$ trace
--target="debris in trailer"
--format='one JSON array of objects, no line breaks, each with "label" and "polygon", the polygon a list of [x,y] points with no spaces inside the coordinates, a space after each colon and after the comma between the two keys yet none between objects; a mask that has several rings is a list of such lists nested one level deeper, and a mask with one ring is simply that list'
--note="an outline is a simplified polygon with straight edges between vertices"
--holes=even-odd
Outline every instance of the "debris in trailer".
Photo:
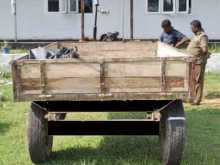
[{"label": "debris in trailer", "polygon": [[64,47],[60,49],[47,49],[42,47],[38,47],[40,48],[32,49],[30,51],[30,59],[57,59],[66,58],[64,59],[73,58],[79,58],[78,48],[76,47],[71,49]]},{"label": "debris in trailer", "polygon": [[113,32],[115,33],[109,32],[108,33],[101,35],[100,40],[101,41],[119,41],[122,40],[118,38],[119,34],[119,32]]}]

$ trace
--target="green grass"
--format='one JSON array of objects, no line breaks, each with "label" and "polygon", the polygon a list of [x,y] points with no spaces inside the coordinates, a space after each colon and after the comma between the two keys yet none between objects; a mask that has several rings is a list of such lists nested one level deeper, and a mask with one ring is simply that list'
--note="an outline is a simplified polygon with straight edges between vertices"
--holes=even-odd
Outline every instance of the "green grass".
[{"label": "green grass", "polygon": [[208,73],[207,75],[206,73],[205,83],[205,87],[204,94],[206,98],[216,98],[216,97],[220,98],[220,74]]},{"label": "green grass", "polygon": [[[123,165],[160,165],[160,158],[159,154],[160,150],[158,137],[152,137],[148,136],[144,137],[137,137],[125,136],[113,137],[109,136],[103,137],[99,136],[95,137],[76,137],[55,137],[53,148],[53,154],[51,160],[41,165]],[[187,120],[187,142],[182,164],[183,165],[220,165],[220,109],[204,106],[193,107],[187,104],[185,104]],[[0,90],[4,95],[4,101],[0,105],[0,165],[32,165],[28,153],[26,139],[26,119],[29,106],[29,103],[13,103],[12,98],[11,85],[7,86],[0,86]],[[140,118],[145,117],[143,113],[78,113],[67,116],[68,118],[81,119],[91,119],[134,118]],[[214,74],[210,74],[206,76],[206,91],[217,91],[219,84],[219,76]]]},{"label": "green grass", "polygon": [[220,53],[220,43],[209,43],[209,48],[210,52],[215,53]]}]

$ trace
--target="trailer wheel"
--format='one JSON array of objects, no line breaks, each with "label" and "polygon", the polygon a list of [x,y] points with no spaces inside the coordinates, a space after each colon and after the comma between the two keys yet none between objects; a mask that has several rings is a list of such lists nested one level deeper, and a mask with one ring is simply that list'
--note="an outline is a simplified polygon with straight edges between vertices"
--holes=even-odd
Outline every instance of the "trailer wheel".
[{"label": "trailer wheel", "polygon": [[56,114],[57,121],[58,120],[65,120],[66,116],[66,113],[58,113],[60,114]]},{"label": "trailer wheel", "polygon": [[48,126],[47,119],[45,119],[46,112],[39,107],[34,103],[32,103],[28,118],[28,131],[27,129],[28,137],[28,144],[29,152],[31,159],[34,163],[39,163],[44,161],[48,159],[51,153],[52,149],[53,140],[53,136],[49,136],[48,133]]},{"label": "trailer wheel", "polygon": [[163,165],[180,165],[184,149],[185,141],[185,118],[183,106],[182,101],[176,101],[172,103],[165,109],[164,109],[162,113],[161,113],[160,130],[161,152],[162,162]]}]

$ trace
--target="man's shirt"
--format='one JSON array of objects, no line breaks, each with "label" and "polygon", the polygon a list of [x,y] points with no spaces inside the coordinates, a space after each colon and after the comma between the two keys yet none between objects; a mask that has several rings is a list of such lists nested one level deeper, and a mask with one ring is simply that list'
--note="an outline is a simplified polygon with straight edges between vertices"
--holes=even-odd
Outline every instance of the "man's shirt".
[{"label": "man's shirt", "polygon": [[160,37],[160,41],[167,44],[175,46],[176,44],[184,38],[186,37],[185,35],[178,31],[174,29],[172,31],[168,33],[164,32],[162,33]]},{"label": "man's shirt", "polygon": [[[187,50],[191,55],[198,56],[205,56],[209,54],[208,52],[208,37],[204,31],[200,31],[198,32],[197,32],[193,38],[192,38],[190,43],[189,44],[187,48]],[[202,49],[203,49],[207,50],[207,53],[206,54],[202,53]]]}]

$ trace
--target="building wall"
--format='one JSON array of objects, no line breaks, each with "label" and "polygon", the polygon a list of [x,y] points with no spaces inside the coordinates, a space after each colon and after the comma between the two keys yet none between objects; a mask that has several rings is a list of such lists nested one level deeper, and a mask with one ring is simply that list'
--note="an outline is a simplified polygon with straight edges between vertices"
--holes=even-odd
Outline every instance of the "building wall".
[{"label": "building wall", "polygon": [[[80,26],[81,19],[80,14],[47,13],[45,5],[45,0],[17,0],[17,36],[19,40],[34,40],[78,39],[80,38]],[[200,19],[203,23],[204,27],[208,34],[210,39],[220,39],[220,24],[218,24],[218,15],[220,15],[220,0],[192,0],[192,10],[191,14],[152,14],[146,13],[146,0],[134,0],[134,37],[137,39],[154,39],[158,38],[161,32],[160,24],[163,19],[168,18],[172,20],[174,26],[190,37],[191,35],[189,24],[192,19]],[[130,11],[129,0],[100,0],[100,10],[109,11],[109,14],[98,13],[98,36],[106,32],[120,31],[121,37],[130,38],[130,16],[129,9]],[[13,15],[11,12],[11,4],[10,0],[4,0],[0,6],[0,39],[15,39],[14,20]],[[85,14],[85,35],[92,38],[94,22],[94,14]]]},{"label": "building wall", "polygon": [[220,15],[220,1],[218,0],[192,0],[192,7],[191,14],[150,14],[146,12],[146,5],[142,5],[146,3],[146,0],[135,0],[134,9],[139,9],[135,11],[134,26],[135,24],[134,30],[135,28],[134,33],[135,37],[140,39],[151,38],[158,38],[161,32],[161,21],[164,19],[170,19],[173,23],[174,27],[178,29],[184,33],[188,36],[192,36],[189,23],[194,19],[198,19],[202,21],[204,28],[208,34],[210,39],[220,39],[220,24],[216,23],[220,20],[217,15]]},{"label": "building wall", "polygon": [[[79,39],[81,35],[81,14],[71,13],[64,14],[62,13],[49,13],[46,11],[45,2],[47,0],[17,0],[17,6],[18,28],[18,38],[21,39]],[[111,0],[112,3],[109,3],[109,0],[100,0],[101,6],[104,10],[109,10],[110,12],[108,15],[99,13],[98,18],[98,34],[100,35],[107,32],[118,31],[122,34],[122,14],[121,10],[122,6],[122,0]],[[92,14],[85,14],[85,37],[93,37],[94,17],[94,13]]]},{"label": "building wall", "polygon": [[11,39],[13,38],[14,40],[14,20],[13,15],[11,11],[11,4],[9,0],[1,0],[0,9],[0,39]]}]

